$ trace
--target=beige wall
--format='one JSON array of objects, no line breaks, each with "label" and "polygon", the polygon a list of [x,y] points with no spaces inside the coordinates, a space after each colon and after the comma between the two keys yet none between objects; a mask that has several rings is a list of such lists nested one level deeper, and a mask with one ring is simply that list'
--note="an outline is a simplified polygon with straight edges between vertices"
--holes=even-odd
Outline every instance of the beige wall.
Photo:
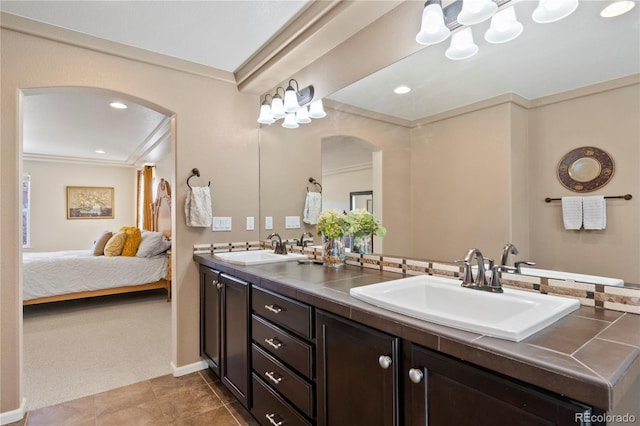
[{"label": "beige wall", "polygon": [[[367,191],[373,190],[373,172],[372,168],[324,174],[322,178],[323,192],[323,210],[328,209],[334,209],[340,211],[350,211],[350,192]],[[356,208],[366,208],[363,206],[356,206]],[[373,211],[377,218],[377,212]],[[374,203],[376,198],[374,193]]]},{"label": "beige wall", "polygon": [[[410,158],[408,129],[332,109],[327,109],[328,117],[314,121],[297,129],[285,129],[279,124],[263,127],[260,132],[260,160],[261,224],[264,224],[264,216],[273,216],[274,232],[278,232],[283,238],[298,238],[303,231],[315,232],[315,227],[303,224],[300,230],[284,230],[284,216],[289,215],[301,215],[309,176],[320,180],[322,174],[321,165],[321,142],[323,138],[334,136],[347,136],[360,138],[380,148],[382,160],[380,168],[382,187],[379,191],[382,195],[379,220],[388,228],[388,233],[384,240],[384,252],[397,253],[406,250],[407,243],[411,238],[410,215],[410,194],[406,189],[410,185],[409,164]],[[272,231],[262,229],[262,238]]]},{"label": "beige wall", "polygon": [[[530,112],[530,157],[529,161],[531,256],[540,266],[570,271],[619,277],[629,282],[640,283],[640,122],[640,85],[636,76],[631,85],[602,92],[577,91],[573,94],[574,98],[534,108]],[[556,169],[562,157],[571,150],[583,146],[594,146],[609,152],[615,163],[615,173],[607,185],[587,195],[615,195],[632,194],[633,200],[607,200],[607,225],[604,231],[566,231],[562,226],[561,207],[559,202],[545,203],[543,198],[575,195],[560,184],[556,174]]]},{"label": "beige wall", "polygon": [[183,210],[186,182],[192,168],[198,167],[204,179],[210,180],[213,191],[214,214],[234,217],[234,223],[243,223],[246,216],[259,216],[259,171],[258,128],[255,122],[258,104],[257,97],[239,94],[234,84],[222,81],[123,58],[2,29],[1,40],[1,83],[2,115],[0,171],[1,195],[0,292],[2,345],[0,349],[0,413],[18,409],[21,403],[20,374],[21,326],[20,289],[19,178],[21,172],[19,136],[19,90],[25,88],[60,86],[100,87],[126,94],[169,115],[175,113],[174,175],[170,179],[172,183],[177,224],[173,239],[174,281],[175,343],[173,361],[178,367],[199,361],[198,290],[198,273],[192,258],[193,244],[233,240],[256,240],[259,231],[244,231],[238,227],[231,232],[215,233],[205,228],[186,228]]},{"label": "beige wall", "polygon": [[[31,174],[31,247],[28,251],[45,251],[87,249],[91,248],[92,243],[99,234],[106,230],[114,231],[123,226],[135,226],[136,207],[135,203],[136,191],[135,182],[136,170],[130,167],[117,167],[36,161],[23,161],[23,171]],[[66,216],[66,186],[93,186],[114,188],[114,219],[88,219],[68,220]]]}]

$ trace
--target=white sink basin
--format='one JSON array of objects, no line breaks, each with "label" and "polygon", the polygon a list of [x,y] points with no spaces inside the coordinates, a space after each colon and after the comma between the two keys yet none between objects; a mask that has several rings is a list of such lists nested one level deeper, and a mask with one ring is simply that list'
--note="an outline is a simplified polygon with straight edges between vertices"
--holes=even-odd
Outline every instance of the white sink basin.
[{"label": "white sink basin", "polygon": [[246,266],[281,262],[294,261],[301,259],[306,259],[307,255],[290,253],[285,255],[276,254],[271,250],[254,250],[250,251],[224,252],[214,254],[214,258],[234,264],[242,265]]},{"label": "white sink basin", "polygon": [[513,341],[520,341],[550,325],[579,307],[579,302],[574,299],[504,288],[504,293],[493,293],[461,287],[460,280],[423,275],[350,289],[350,294],[354,297],[380,307],[416,318],[463,330]]},{"label": "white sink basin", "polygon": [[571,280],[585,283],[600,284],[620,287],[624,285],[624,281],[620,279],[597,276],[566,272],[560,271],[521,267],[521,273],[525,275],[550,278],[552,279]]}]

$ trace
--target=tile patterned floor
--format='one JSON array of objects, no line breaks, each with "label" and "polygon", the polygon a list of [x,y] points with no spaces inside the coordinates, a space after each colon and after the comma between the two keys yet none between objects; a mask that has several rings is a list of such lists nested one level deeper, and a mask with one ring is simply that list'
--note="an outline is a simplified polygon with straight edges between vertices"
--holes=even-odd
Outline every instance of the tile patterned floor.
[{"label": "tile patterned floor", "polygon": [[101,393],[29,412],[22,421],[10,424],[10,426],[94,426],[110,425],[117,426],[159,425],[176,426],[197,426],[201,425],[218,426],[259,425],[209,370],[205,370],[177,378],[170,375],[159,377]]}]

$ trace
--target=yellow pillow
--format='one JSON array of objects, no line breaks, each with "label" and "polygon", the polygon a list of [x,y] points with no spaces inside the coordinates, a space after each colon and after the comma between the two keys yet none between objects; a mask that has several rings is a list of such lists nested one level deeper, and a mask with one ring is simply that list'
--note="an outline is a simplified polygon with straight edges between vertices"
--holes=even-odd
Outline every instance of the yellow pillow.
[{"label": "yellow pillow", "polygon": [[124,231],[119,231],[114,234],[109,240],[105,246],[104,251],[104,256],[120,256],[122,252],[127,236]]},{"label": "yellow pillow", "polygon": [[121,255],[124,256],[135,256],[136,254],[142,238],[140,229],[136,227],[121,227],[120,230],[126,233],[126,240],[123,247]]}]

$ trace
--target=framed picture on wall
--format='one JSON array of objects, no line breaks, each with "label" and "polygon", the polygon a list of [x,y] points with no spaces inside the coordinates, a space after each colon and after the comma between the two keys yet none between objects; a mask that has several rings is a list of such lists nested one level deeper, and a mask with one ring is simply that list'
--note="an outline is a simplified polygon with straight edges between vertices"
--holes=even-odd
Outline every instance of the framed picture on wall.
[{"label": "framed picture on wall", "polygon": [[87,187],[67,186],[67,219],[114,219],[114,187]]}]

